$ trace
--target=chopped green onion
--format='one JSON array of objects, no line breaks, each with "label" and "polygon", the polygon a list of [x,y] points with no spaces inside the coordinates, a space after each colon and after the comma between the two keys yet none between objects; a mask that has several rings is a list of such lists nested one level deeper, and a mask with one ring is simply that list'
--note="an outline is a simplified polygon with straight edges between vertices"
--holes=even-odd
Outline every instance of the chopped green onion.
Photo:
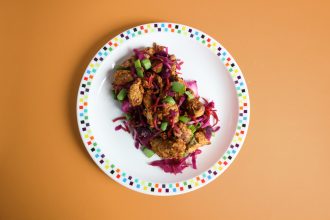
[{"label": "chopped green onion", "polygon": [[197,130],[195,126],[193,125],[189,125],[188,128],[192,131],[193,135],[196,131]]},{"label": "chopped green onion", "polygon": [[185,116],[181,116],[180,115],[179,120],[185,123],[189,122],[190,120],[190,118]]},{"label": "chopped green onion", "polygon": [[142,67],[141,64],[140,60],[138,59],[134,61],[134,64],[135,68],[141,68]]},{"label": "chopped green onion", "polygon": [[190,91],[186,91],[185,94],[188,96],[188,100],[190,100],[194,98],[194,96]]},{"label": "chopped green onion", "polygon": [[172,82],[172,91],[176,92],[182,95],[183,93],[184,95],[185,89],[186,89],[184,84],[177,82]]},{"label": "chopped green onion", "polygon": [[165,121],[161,123],[161,127],[160,125],[162,131],[165,131],[168,125],[168,122]]},{"label": "chopped green onion", "polygon": [[144,76],[143,72],[143,68],[141,67],[137,67],[136,69],[138,77],[142,77],[141,78]]},{"label": "chopped green onion", "polygon": [[174,105],[172,104],[176,104],[175,100],[170,96],[167,96],[163,101],[165,102]]},{"label": "chopped green onion", "polygon": [[149,59],[144,59],[140,62],[142,62],[143,67],[147,70],[151,68],[151,63]]},{"label": "chopped green onion", "polygon": [[142,150],[146,157],[147,156],[149,158],[153,156],[155,153],[155,152],[150,149],[146,147],[144,147],[143,150]]},{"label": "chopped green onion", "polygon": [[121,101],[125,99],[123,98],[125,98],[127,94],[127,90],[125,89],[121,89],[117,96],[117,99]]}]

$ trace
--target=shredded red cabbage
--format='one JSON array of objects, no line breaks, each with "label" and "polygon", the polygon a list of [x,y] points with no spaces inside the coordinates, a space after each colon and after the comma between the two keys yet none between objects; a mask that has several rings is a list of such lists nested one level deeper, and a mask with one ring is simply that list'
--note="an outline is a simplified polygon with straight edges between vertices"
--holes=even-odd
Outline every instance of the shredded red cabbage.
[{"label": "shredded red cabbage", "polygon": [[111,121],[114,122],[115,122],[119,120],[124,120],[127,118],[125,116],[121,116],[116,118],[115,118]]},{"label": "shredded red cabbage", "polygon": [[[163,171],[167,173],[171,173],[175,174],[182,173],[182,171],[186,168],[190,166],[194,169],[197,169],[196,160],[197,155],[201,153],[201,150],[197,149],[196,151],[183,158],[178,160],[176,159],[165,159],[153,161],[149,164],[151,165],[160,167]],[[192,163],[189,163],[187,162],[188,158],[191,158]]]},{"label": "shredded red cabbage", "polygon": [[198,92],[197,82],[196,80],[193,80],[189,81],[185,81],[187,87],[192,90],[195,96],[195,97],[199,97]]},{"label": "shredded red cabbage", "polygon": [[139,59],[141,60],[144,59],[144,52],[137,49],[133,49],[133,50],[135,54],[138,58]]},{"label": "shredded red cabbage", "polygon": [[128,100],[126,100],[128,99],[124,100],[122,104],[121,109],[124,113],[128,113],[131,107],[131,106]]},{"label": "shredded red cabbage", "polygon": [[213,127],[209,126],[205,128],[205,136],[209,141],[211,139],[212,133],[212,128]]}]

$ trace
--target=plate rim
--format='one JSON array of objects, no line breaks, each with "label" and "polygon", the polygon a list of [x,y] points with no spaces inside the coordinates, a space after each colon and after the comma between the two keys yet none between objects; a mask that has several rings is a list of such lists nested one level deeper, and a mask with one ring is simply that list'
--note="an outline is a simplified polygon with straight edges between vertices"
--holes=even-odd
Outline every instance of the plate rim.
[{"label": "plate rim", "polygon": [[[209,35],[200,30],[187,25],[170,22],[152,22],[135,26],[120,33],[106,42],[93,57],[87,66],[81,80],[78,91],[76,109],[77,122],[81,138],[87,151],[99,168],[108,176],[121,185],[132,190],[149,195],[164,196],[169,196],[178,195],[194,191],[208,184],[213,181],[223,173],[234,161],[242,147],[246,138],[250,120],[250,100],[246,82],[242,72],[236,61],[226,49],[219,42]],[[153,32],[173,32],[173,34],[180,34],[195,39],[213,51],[219,58],[226,68],[227,72],[231,77],[235,84],[239,107],[238,118],[234,135],[229,145],[226,149],[224,154],[211,167],[200,174],[189,179],[171,183],[157,183],[150,181],[137,181],[125,176],[120,175],[121,171],[120,168],[116,168],[111,164],[107,165],[105,161],[105,156],[99,152],[95,153],[97,144],[87,125],[88,118],[84,113],[88,114],[88,96],[86,97],[85,92],[89,93],[88,86],[92,86],[93,74],[97,74],[97,70],[104,60],[110,55],[112,50],[114,50],[131,37],[139,37]],[[242,107],[240,102],[239,89],[244,90],[244,101]],[[240,122],[240,118],[244,119],[245,129],[237,129]],[[231,148],[234,153],[229,156],[223,161],[221,161],[224,156]],[[238,87],[236,82],[232,77],[237,77],[237,82],[241,82]],[[236,135],[238,139],[236,142],[233,141]],[[204,175],[207,171],[209,175]],[[170,188],[165,188],[167,184]],[[230,67],[225,64],[226,61]],[[196,182],[192,181],[194,178]],[[144,182],[149,184],[142,184]],[[217,168],[212,171],[213,168]]]}]

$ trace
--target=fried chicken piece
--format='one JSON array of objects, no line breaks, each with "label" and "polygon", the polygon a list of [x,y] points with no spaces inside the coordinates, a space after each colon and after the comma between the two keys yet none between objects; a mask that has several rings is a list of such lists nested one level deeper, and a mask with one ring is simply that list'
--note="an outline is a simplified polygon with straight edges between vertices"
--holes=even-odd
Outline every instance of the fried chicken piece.
[{"label": "fried chicken piece", "polygon": [[144,94],[143,99],[143,103],[146,108],[150,108],[152,105],[152,92],[151,90],[147,90]]},{"label": "fried chicken piece", "polygon": [[141,105],[143,98],[144,90],[142,86],[142,82],[140,78],[137,78],[133,84],[130,87],[128,94],[128,98],[130,103],[133,107]]},{"label": "fried chicken piece", "polygon": [[173,114],[174,113],[170,113],[174,111],[175,115],[173,118],[173,122],[176,123],[179,121],[179,110],[177,105],[176,104],[164,103],[163,108],[163,116],[172,116]]},{"label": "fried chicken piece", "polygon": [[197,149],[202,146],[211,144],[211,143],[206,137],[204,132],[203,131],[199,131],[197,132],[196,132],[194,137],[189,143],[187,146],[187,152],[190,153],[194,152]]},{"label": "fried chicken piece", "polygon": [[155,52],[156,53],[165,51],[166,46],[165,48],[165,46],[157,45],[155,42],[153,45],[153,48]]},{"label": "fried chicken piece", "polygon": [[168,140],[164,140],[161,138],[155,138],[150,141],[150,144],[152,148],[152,149],[156,154],[162,158],[169,159],[180,159],[184,157],[186,148],[185,142],[181,139],[177,139],[176,141]]},{"label": "fried chicken piece", "polygon": [[152,113],[151,109],[144,109],[143,114],[146,118],[147,120],[148,125],[149,123],[150,128],[154,128],[154,122],[153,111]]},{"label": "fried chicken piece", "polygon": [[146,47],[143,51],[150,56],[154,55],[155,51],[155,48],[151,47]]},{"label": "fried chicken piece", "polygon": [[197,99],[199,98],[196,98],[189,100],[187,104],[187,109],[189,114],[194,115],[196,118],[201,116],[203,115],[205,111],[205,107],[204,107],[203,103],[202,103]]},{"label": "fried chicken piece", "polygon": [[177,123],[177,129],[174,129],[174,134],[177,138],[182,139],[185,143],[189,143],[193,135],[192,131],[187,127],[187,125],[181,122]]},{"label": "fried chicken piece", "polygon": [[113,77],[114,79],[113,84],[116,85],[123,85],[134,80],[133,76],[131,75],[131,71],[129,70],[118,70],[114,73]]},{"label": "fried chicken piece", "polygon": [[125,68],[130,68],[133,62],[132,58],[131,58],[127,60],[126,60],[120,65],[118,66]]}]

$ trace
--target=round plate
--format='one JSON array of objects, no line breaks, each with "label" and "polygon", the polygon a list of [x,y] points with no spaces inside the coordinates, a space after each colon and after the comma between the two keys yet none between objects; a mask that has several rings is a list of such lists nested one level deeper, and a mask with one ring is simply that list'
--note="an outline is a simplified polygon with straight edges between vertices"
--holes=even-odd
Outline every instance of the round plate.
[{"label": "round plate", "polygon": [[[234,59],[221,44],[203,32],[185,25],[170,23],[151,23],[134,27],[121,33],[104,45],[90,62],[84,74],[79,88],[77,102],[77,115],[79,128],[85,147],[97,165],[109,176],[117,182],[132,190],[153,195],[175,195],[189,192],[206,185],[220,175],[232,162],[238,153],[244,141],[247,131],[249,120],[249,110],[250,106],[247,87],[243,75]],[[197,159],[197,169],[187,168],[182,173],[177,175],[165,173],[159,168],[148,165],[151,161],[159,159],[157,155],[150,158],[145,157],[141,150],[136,149],[131,135],[122,131],[115,132],[115,127],[119,123],[113,123],[112,119],[122,115],[119,105],[112,97],[111,88],[111,77],[115,66],[131,55],[134,48],[151,46],[153,42],[168,47],[169,53],[184,61],[181,72],[184,79],[193,79],[197,80],[200,96],[214,101],[220,121],[221,128],[211,140],[212,144],[201,148],[202,152]]]}]

